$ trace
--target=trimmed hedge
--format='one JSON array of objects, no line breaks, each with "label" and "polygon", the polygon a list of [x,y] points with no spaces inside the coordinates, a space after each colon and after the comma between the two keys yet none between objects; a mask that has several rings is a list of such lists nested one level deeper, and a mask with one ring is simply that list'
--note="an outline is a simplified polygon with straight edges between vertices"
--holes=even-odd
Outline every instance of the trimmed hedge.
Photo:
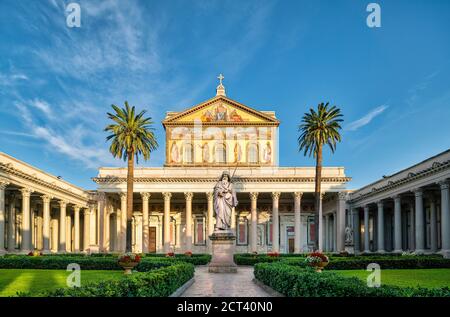
[{"label": "trimmed hedge", "polygon": [[431,289],[421,288],[405,288],[383,285],[378,288],[370,288],[362,281],[355,277],[344,277],[332,272],[327,272],[317,273],[311,268],[303,268],[281,263],[260,263],[255,265],[254,274],[256,279],[269,286],[275,290],[289,297],[450,297],[450,290],[448,287]]},{"label": "trimmed hedge", "polygon": [[[86,270],[119,270],[123,269],[117,264],[117,255],[107,254],[86,255],[78,254],[77,255],[71,254],[63,255],[58,255],[29,256],[23,255],[8,255],[0,258],[0,269],[61,269],[65,270],[70,263],[76,263],[80,265],[81,269]],[[178,255],[174,257],[157,256],[143,256],[139,265],[135,268],[139,271],[148,271],[154,269],[171,265],[175,263],[183,262],[190,263],[194,265],[205,265],[210,262],[211,256],[206,254],[192,256]]]},{"label": "trimmed hedge", "polygon": [[[437,268],[450,268],[450,259],[445,259],[439,256],[404,256],[394,257],[374,256],[370,257],[366,256],[365,257],[335,258],[330,258],[330,262],[326,268],[330,270],[341,270],[364,269],[371,263],[378,263],[382,269],[414,269]],[[306,266],[303,259],[293,258],[287,258],[280,261],[281,262],[290,265],[304,267]]]},{"label": "trimmed hedge", "polygon": [[[46,297],[166,297],[170,295],[194,276],[194,265],[187,263],[171,263],[174,265],[143,273],[135,273],[129,276],[124,276],[116,280],[109,280],[96,283],[91,283],[84,286],[72,288],[60,288],[55,290],[43,292],[36,295]],[[23,293],[19,296],[29,296],[31,294]]]},{"label": "trimmed hedge", "polygon": [[[369,263],[378,263],[383,269],[406,269],[429,268],[450,268],[450,259],[445,259],[439,255],[415,255],[417,256],[408,255],[404,256],[396,255],[384,256],[386,255],[370,254],[372,255],[358,256],[342,256],[330,255],[330,262],[326,269],[344,270],[353,269],[365,269]],[[254,265],[258,263],[268,263],[279,262],[291,265],[303,267],[305,266],[305,255],[303,254],[287,256],[273,257],[263,254],[253,255],[255,254],[236,254],[234,257],[236,265]]]},{"label": "trimmed hedge", "polygon": [[[10,256],[6,257],[0,257],[0,268],[5,269],[58,269],[65,270],[70,263],[75,263],[79,264],[82,270],[121,270],[122,268],[118,265],[116,257],[98,257],[82,256],[78,257],[70,256],[65,257],[65,256]],[[136,269],[141,272],[169,266],[180,262],[173,259],[165,258],[143,258]]]}]

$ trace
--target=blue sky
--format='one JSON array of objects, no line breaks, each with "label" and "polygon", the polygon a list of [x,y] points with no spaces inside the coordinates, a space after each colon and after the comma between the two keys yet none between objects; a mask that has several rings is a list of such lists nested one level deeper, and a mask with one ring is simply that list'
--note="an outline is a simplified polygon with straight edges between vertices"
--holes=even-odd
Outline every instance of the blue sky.
[{"label": "blue sky", "polygon": [[98,166],[124,166],[110,156],[103,129],[107,122],[105,114],[113,103],[120,105],[126,100],[141,109],[147,109],[154,120],[160,147],[145,165],[162,166],[164,159],[164,131],[160,122],[167,110],[179,111],[214,96],[218,73],[225,74],[224,84],[229,97],[260,110],[275,110],[280,121],[280,166],[314,166],[314,160],[297,153],[297,126],[304,112],[323,101],[338,105],[344,114],[343,140],[335,154],[324,152],[324,165],[345,166],[347,174],[353,178],[349,188],[357,188],[449,148],[450,132],[450,1],[377,1],[381,7],[381,28],[369,28],[366,23],[368,1],[351,0],[329,1],[186,1],[77,1],[81,8],[81,28],[66,27],[65,6],[72,1],[47,1],[1,0],[0,7],[0,150],[85,188],[96,188],[90,177],[96,176]]}]

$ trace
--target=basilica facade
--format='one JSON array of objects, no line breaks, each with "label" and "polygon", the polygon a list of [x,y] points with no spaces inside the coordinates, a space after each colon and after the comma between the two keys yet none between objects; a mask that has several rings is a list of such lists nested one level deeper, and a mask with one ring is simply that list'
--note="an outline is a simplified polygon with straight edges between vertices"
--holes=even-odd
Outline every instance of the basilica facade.
[{"label": "basilica facade", "polygon": [[[231,228],[236,236],[236,253],[259,252],[302,253],[312,251],[315,234],[319,234],[319,249],[331,252],[395,252],[440,253],[450,256],[450,150],[355,191],[347,190],[346,185],[349,180],[343,167],[324,167],[322,173],[322,190],[319,208],[319,223],[315,224],[314,195],[315,167],[283,167],[278,165],[278,130],[280,122],[273,111],[260,110],[228,98],[221,79],[213,98],[179,112],[168,112],[162,123],[165,133],[165,164],[161,167],[139,167],[135,169],[133,201],[132,243],[134,252],[153,253],[182,252],[207,253],[211,251],[209,236],[214,231],[213,188],[224,170],[230,173],[239,204],[233,209]],[[5,154],[0,152],[0,253],[26,253],[37,251],[45,253],[86,252],[121,252],[125,251],[126,217],[126,168],[101,167],[93,180],[98,185],[95,191],[87,191]]]}]

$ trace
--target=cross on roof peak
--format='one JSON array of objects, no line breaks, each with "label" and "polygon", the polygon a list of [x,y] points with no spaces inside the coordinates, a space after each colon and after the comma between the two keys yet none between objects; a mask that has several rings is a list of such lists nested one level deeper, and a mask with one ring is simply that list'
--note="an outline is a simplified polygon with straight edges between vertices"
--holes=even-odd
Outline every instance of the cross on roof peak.
[{"label": "cross on roof peak", "polygon": [[224,78],[223,74],[219,74],[219,76],[217,78],[219,79],[220,85],[222,85],[222,81]]}]

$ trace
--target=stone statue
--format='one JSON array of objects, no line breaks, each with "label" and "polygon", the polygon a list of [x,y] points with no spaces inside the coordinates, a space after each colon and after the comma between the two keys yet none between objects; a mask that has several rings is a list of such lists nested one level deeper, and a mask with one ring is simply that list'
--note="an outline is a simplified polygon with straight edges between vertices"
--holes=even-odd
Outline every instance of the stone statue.
[{"label": "stone statue", "polygon": [[353,232],[352,228],[351,228],[347,226],[345,229],[345,243],[348,244],[353,244]]},{"label": "stone statue", "polygon": [[226,171],[224,171],[220,179],[217,183],[214,188],[214,194],[213,198],[214,206],[214,214],[216,221],[215,230],[229,230],[231,226],[231,222],[232,208],[236,207],[238,204],[235,191],[232,184],[230,174]]}]

